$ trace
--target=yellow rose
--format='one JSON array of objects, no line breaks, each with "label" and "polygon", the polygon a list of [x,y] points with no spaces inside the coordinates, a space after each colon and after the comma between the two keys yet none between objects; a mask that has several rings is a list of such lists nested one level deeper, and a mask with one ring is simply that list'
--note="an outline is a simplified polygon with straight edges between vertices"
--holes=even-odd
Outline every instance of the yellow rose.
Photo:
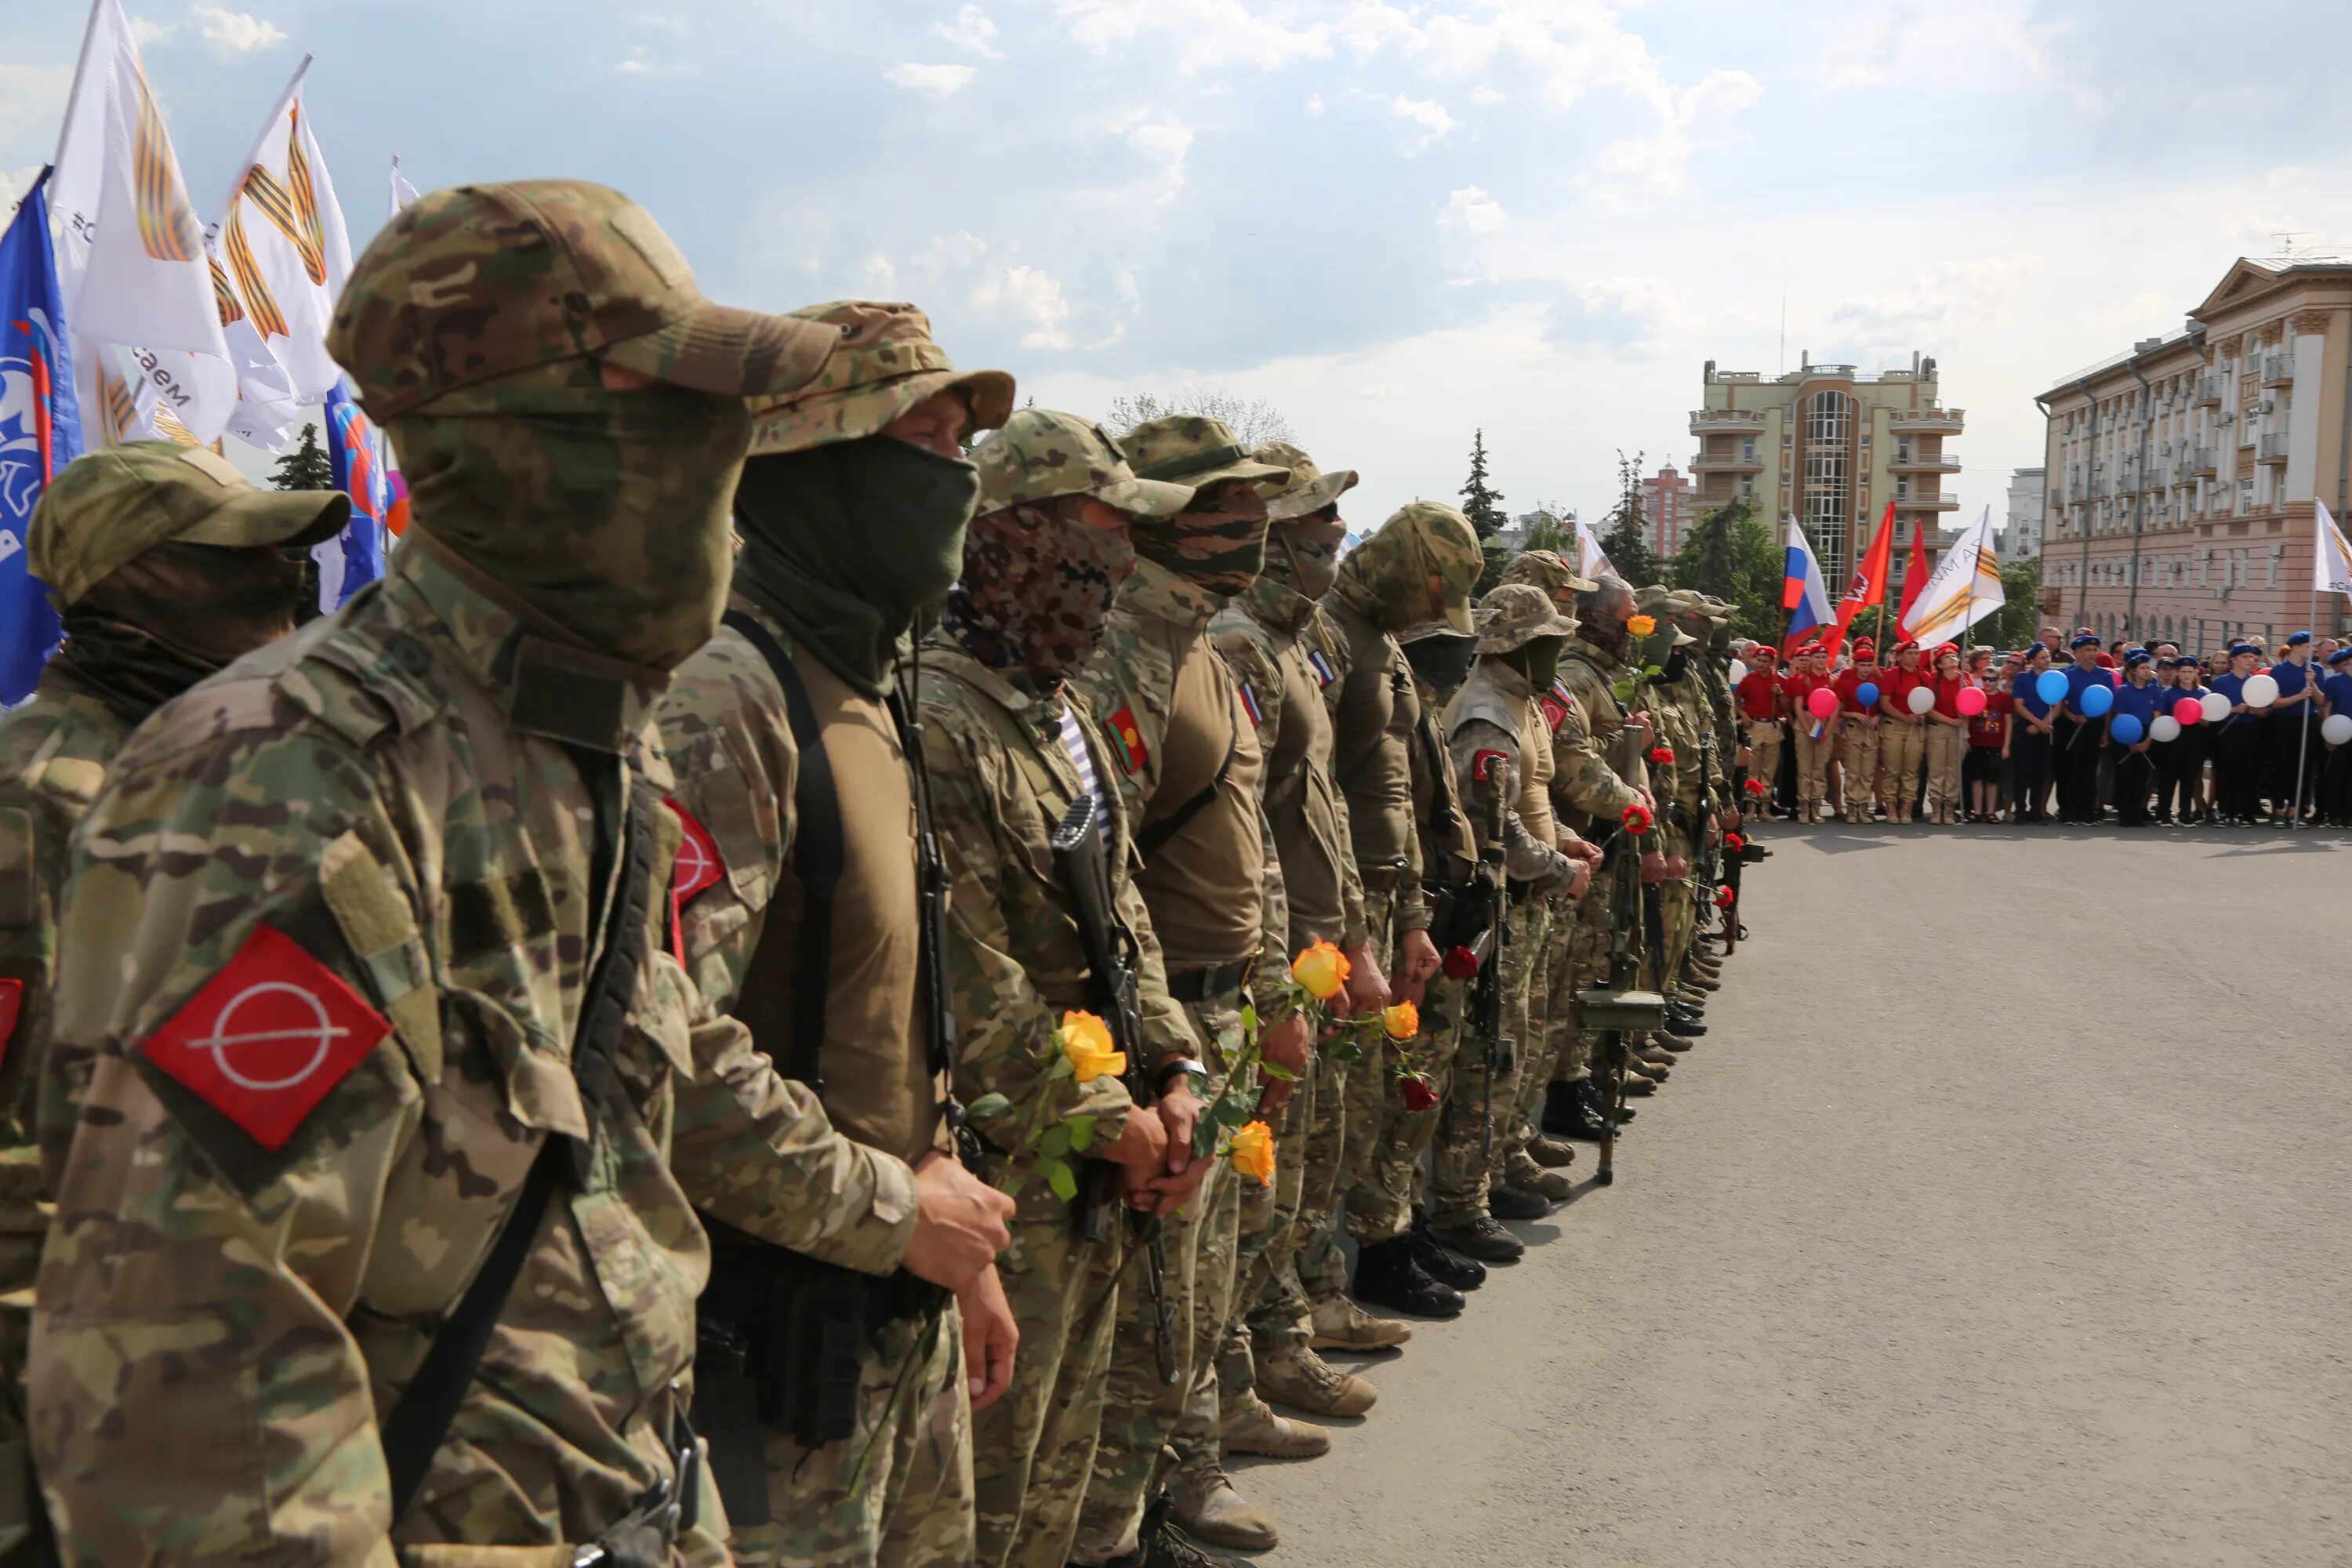
[{"label": "yellow rose", "polygon": [[1117,1050],[1107,1026],[1099,1016],[1081,1010],[1065,1013],[1056,1035],[1064,1055],[1072,1067],[1076,1082],[1084,1084],[1106,1074],[1123,1074],[1127,1068],[1126,1054]]},{"label": "yellow rose", "polygon": [[1291,967],[1291,976],[1318,1001],[1328,1001],[1340,993],[1351,969],[1350,962],[1330,942],[1315,942],[1300,953]]},{"label": "yellow rose", "polygon": [[1410,1041],[1420,1032],[1418,1011],[1412,1001],[1399,1001],[1384,1010],[1381,1016],[1384,1029],[1390,1038],[1400,1041]]},{"label": "yellow rose", "polygon": [[1265,1121],[1252,1121],[1234,1132],[1228,1154],[1235,1169],[1254,1178],[1262,1185],[1270,1186],[1274,1178],[1276,1161],[1275,1138],[1269,1126]]},{"label": "yellow rose", "polygon": [[1645,615],[1636,615],[1629,618],[1627,625],[1629,631],[1637,637],[1647,637],[1656,631],[1656,622],[1654,617]]}]

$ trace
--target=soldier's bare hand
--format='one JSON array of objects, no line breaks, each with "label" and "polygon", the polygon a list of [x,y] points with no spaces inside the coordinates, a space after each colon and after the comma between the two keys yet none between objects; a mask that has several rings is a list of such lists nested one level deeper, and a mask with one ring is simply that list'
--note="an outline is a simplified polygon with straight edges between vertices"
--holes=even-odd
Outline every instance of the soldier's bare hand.
[{"label": "soldier's bare hand", "polygon": [[1020,1334],[997,1270],[992,1264],[958,1297],[971,1407],[975,1412],[988,1407],[1008,1389],[1013,1376]]},{"label": "soldier's bare hand", "polygon": [[1160,1097],[1156,1107],[1166,1134],[1165,1166],[1169,1175],[1182,1175],[1193,1161],[1193,1140],[1202,1106],[1189,1086],[1191,1080],[1183,1078]]},{"label": "soldier's bare hand", "polygon": [[934,1150],[914,1166],[919,1207],[915,1232],[903,1261],[906,1268],[919,1278],[959,1292],[970,1287],[1010,1242],[1008,1223],[1015,1208],[1012,1198],[981,1182],[954,1159]]},{"label": "soldier's bare hand", "polygon": [[1351,966],[1345,988],[1351,1016],[1359,1017],[1383,1010],[1390,1005],[1391,998],[1387,979],[1368,944],[1359,944],[1342,950]]},{"label": "soldier's bare hand", "polygon": [[1629,714],[1626,719],[1626,727],[1641,733],[1643,746],[1650,744],[1655,733],[1654,722],[1647,710],[1642,710]]},{"label": "soldier's bare hand", "polygon": [[1644,884],[1655,885],[1664,881],[1667,876],[1667,862],[1662,852],[1649,851],[1643,856],[1640,865],[1640,879]]},{"label": "soldier's bare hand", "polygon": [[1399,973],[1392,979],[1391,991],[1395,998],[1412,1002],[1417,1007],[1424,1001],[1427,983],[1437,973],[1443,961],[1424,929],[1406,931],[1399,943]]},{"label": "soldier's bare hand", "polygon": [[1109,1146],[1105,1156],[1123,1167],[1126,1187],[1133,1194],[1163,1171],[1167,1156],[1168,1133],[1162,1119],[1147,1109],[1136,1108],[1127,1115],[1119,1138]]},{"label": "soldier's bare hand", "polygon": [[1598,866],[1604,858],[1604,853],[1600,847],[1581,839],[1573,839],[1560,847],[1560,851],[1571,860],[1580,862],[1590,866]]},{"label": "soldier's bare hand", "polygon": [[1689,863],[1685,858],[1678,855],[1666,858],[1665,866],[1666,879],[1678,880],[1687,876],[1689,871]]},{"label": "soldier's bare hand", "polygon": [[1570,900],[1580,900],[1589,889],[1592,874],[1592,866],[1588,862],[1579,860],[1573,865],[1566,889]]}]

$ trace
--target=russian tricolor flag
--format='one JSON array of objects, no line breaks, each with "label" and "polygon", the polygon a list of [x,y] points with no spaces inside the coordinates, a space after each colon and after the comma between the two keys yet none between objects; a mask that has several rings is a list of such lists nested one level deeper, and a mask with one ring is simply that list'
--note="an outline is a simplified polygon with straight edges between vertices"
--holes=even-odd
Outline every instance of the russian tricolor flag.
[{"label": "russian tricolor flag", "polygon": [[1808,540],[1794,515],[1785,518],[1786,546],[1782,607],[1789,616],[1783,643],[1794,643],[1801,634],[1829,624],[1833,620],[1822,570]]}]

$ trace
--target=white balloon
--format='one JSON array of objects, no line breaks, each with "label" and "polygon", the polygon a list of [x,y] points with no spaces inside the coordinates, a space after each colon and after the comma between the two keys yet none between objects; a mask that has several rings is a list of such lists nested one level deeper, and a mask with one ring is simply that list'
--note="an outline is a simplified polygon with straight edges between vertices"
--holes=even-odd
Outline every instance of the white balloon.
[{"label": "white balloon", "polygon": [[2231,717],[2231,704],[2228,698],[2218,692],[2209,691],[2200,700],[2200,707],[2206,721],[2218,723]]},{"label": "white balloon", "polygon": [[2322,738],[2330,744],[2340,745],[2352,742],[2352,713],[2339,713],[2329,716],[2321,726]]},{"label": "white balloon", "polygon": [[2279,697],[2279,688],[2275,679],[2266,673],[2260,673],[2245,678],[2240,700],[2253,709],[2265,709],[2272,705]]},{"label": "white balloon", "polygon": [[1734,658],[1729,667],[1729,677],[1732,685],[1737,686],[1744,681],[1750,672],[1748,666],[1743,660]]},{"label": "white balloon", "polygon": [[1916,714],[1926,714],[1935,706],[1936,697],[1932,689],[1923,686],[1913,689],[1906,700],[1909,710]]},{"label": "white balloon", "polygon": [[2181,734],[2181,726],[2179,721],[2169,714],[2160,714],[2153,719],[2149,727],[2149,737],[2157,742],[2167,742],[2177,739]]}]

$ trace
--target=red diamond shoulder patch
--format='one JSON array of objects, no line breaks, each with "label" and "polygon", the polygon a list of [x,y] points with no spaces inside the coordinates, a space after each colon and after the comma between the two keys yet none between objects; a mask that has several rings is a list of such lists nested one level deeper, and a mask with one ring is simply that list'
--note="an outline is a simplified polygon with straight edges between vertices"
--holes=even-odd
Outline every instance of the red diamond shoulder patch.
[{"label": "red diamond shoulder patch", "polygon": [[144,1058],[213,1107],[268,1151],[281,1149],[313,1108],[391,1033],[391,1026],[342,980],[290,938],[267,925],[257,927],[232,960],[141,1046]]}]

